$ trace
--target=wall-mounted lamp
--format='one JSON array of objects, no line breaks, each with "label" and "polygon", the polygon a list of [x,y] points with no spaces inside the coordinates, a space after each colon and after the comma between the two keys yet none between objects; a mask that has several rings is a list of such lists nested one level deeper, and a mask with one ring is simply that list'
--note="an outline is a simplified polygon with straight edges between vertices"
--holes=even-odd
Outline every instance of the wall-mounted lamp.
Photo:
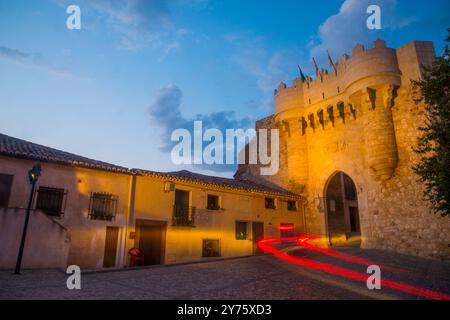
[{"label": "wall-mounted lamp", "polygon": [[175,184],[171,182],[168,181],[164,183],[164,192],[170,192],[175,190]]}]

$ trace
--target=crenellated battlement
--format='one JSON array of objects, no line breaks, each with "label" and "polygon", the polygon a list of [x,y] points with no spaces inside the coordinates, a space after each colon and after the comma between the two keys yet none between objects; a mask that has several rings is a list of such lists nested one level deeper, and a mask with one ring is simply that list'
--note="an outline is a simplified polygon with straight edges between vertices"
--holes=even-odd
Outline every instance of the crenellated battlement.
[{"label": "crenellated battlement", "polygon": [[366,49],[360,43],[352,49],[352,56],[344,55],[335,63],[329,58],[331,71],[320,69],[314,60],[316,79],[303,76],[294,80],[292,86],[288,87],[282,82],[275,92],[275,108],[274,123],[280,130],[282,140],[290,151],[287,155],[287,162],[291,164],[288,174],[291,180],[303,185],[308,176],[308,169],[304,166],[300,171],[298,163],[300,156],[308,157],[307,145],[311,146],[332,134],[334,138],[354,131],[363,132],[365,149],[363,154],[376,180],[389,180],[397,165],[397,151],[393,119],[391,110],[395,103],[399,90],[409,87],[410,80],[420,76],[422,66],[431,62],[434,56],[433,45],[428,42],[413,42],[396,49],[388,48],[383,40],[375,40],[373,48]]},{"label": "crenellated battlement", "polygon": [[397,50],[387,47],[385,41],[380,39],[375,41],[372,48],[367,49],[361,44],[356,45],[352,50],[352,56],[344,54],[338,61],[334,62],[330,59],[330,64],[331,70],[325,69],[320,69],[316,64],[316,78],[306,77],[303,80],[299,78],[295,79],[290,87],[282,82],[274,92],[275,104],[275,115],[297,107],[304,109],[309,107],[326,101],[335,102],[339,100],[348,100],[348,97],[358,91],[365,88],[382,84],[388,84],[400,86],[401,82],[401,73],[397,57]]},{"label": "crenellated battlement", "polygon": [[[260,176],[260,168],[266,166],[262,163],[241,165],[236,176],[245,177],[254,175],[304,196],[308,200],[302,212],[306,232],[321,235],[325,245],[353,245],[361,239],[363,247],[395,250],[401,253],[448,258],[448,244],[450,240],[450,222],[429,213],[429,204],[422,200],[423,185],[419,183],[411,167],[421,157],[412,150],[422,132],[416,129],[426,121],[424,112],[425,104],[415,102],[411,80],[423,77],[423,67],[429,66],[436,58],[432,42],[414,41],[394,49],[387,48],[383,40],[377,40],[372,48],[366,49],[361,45],[354,46],[352,56],[343,55],[337,62],[330,63],[329,71],[319,70],[313,79],[302,76],[289,85],[281,83],[275,92],[275,113],[255,124],[257,129],[278,129],[279,171],[275,176]],[[423,246],[416,236],[427,234],[427,241]]]}]

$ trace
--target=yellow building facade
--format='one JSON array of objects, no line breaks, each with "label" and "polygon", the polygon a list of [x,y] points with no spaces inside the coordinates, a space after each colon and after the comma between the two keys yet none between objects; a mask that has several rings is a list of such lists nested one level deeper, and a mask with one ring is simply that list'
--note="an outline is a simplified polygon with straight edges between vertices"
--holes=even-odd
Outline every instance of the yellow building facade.
[{"label": "yellow building facade", "polygon": [[[264,237],[277,237],[284,236],[280,226],[292,226],[291,235],[303,232],[303,198],[297,195],[274,189],[251,185],[245,182],[199,175],[188,172],[166,173],[138,170],[135,179],[135,200],[130,221],[134,221],[134,227],[129,230],[135,234],[134,239],[129,240],[128,247],[146,247],[140,243],[147,241],[142,235],[142,230],[148,229],[148,240],[152,237],[152,232],[163,234],[166,244],[160,260],[161,263],[175,263],[201,260],[206,258],[246,256],[258,253],[256,241]],[[216,252],[210,254],[206,252],[209,246],[213,246]],[[273,205],[268,205],[267,201],[273,201]]]},{"label": "yellow building facade", "polygon": [[143,265],[167,264],[246,256],[260,253],[256,243],[263,237],[285,237],[304,232],[304,198],[275,185],[253,183],[248,181],[207,176],[185,171],[166,173],[125,168],[79,156],[0,134],[0,269],[14,269],[31,188],[27,180],[28,170],[37,162],[41,163],[42,171],[35,191],[23,263],[23,268],[64,268],[70,265],[77,265],[84,269],[130,266],[130,249],[139,248],[144,255]]}]

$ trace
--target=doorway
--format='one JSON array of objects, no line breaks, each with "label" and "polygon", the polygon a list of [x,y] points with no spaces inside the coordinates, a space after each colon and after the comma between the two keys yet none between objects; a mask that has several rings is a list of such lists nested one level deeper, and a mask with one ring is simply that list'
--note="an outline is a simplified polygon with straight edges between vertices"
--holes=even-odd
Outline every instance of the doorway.
[{"label": "doorway", "polygon": [[103,267],[105,268],[114,267],[116,263],[117,246],[118,240],[119,231],[119,227],[107,227],[106,230],[105,245],[104,254]]},{"label": "doorway", "polygon": [[252,222],[252,234],[253,250],[253,254],[260,254],[265,252],[259,248],[258,249],[257,242],[260,240],[264,238],[264,223],[262,222]]},{"label": "doorway", "polygon": [[325,193],[326,207],[326,215],[329,241],[330,245],[351,245],[360,246],[361,242],[361,237],[359,216],[357,194],[357,189],[352,179],[346,174],[342,172],[336,172],[330,179],[326,187]]},{"label": "doorway", "polygon": [[189,207],[189,195],[190,197],[189,191],[188,191],[177,189],[175,191],[175,205],[178,207],[182,207],[184,208]]},{"label": "doorway", "polygon": [[142,219],[140,220],[136,220],[136,226],[135,247],[139,248],[142,252],[144,256],[144,265],[155,265],[164,263],[165,251],[165,244],[167,223],[163,221],[159,221],[147,220]]}]

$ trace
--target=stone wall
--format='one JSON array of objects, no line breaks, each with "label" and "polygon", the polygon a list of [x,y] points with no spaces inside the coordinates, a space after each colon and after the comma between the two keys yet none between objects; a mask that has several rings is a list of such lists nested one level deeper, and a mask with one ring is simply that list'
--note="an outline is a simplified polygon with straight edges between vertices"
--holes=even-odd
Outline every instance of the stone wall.
[{"label": "stone wall", "polygon": [[[56,268],[66,270],[70,243],[70,237],[66,228],[41,212],[33,210],[30,215],[25,245],[23,254],[22,269],[38,268],[42,269],[47,268]],[[21,239],[26,212],[26,209],[14,208],[0,208],[0,269],[14,269],[15,267]]]},{"label": "stone wall", "polygon": [[[360,46],[353,48],[354,56],[341,59],[335,75],[332,71],[308,86],[328,92],[340,82],[339,93],[332,96],[324,95],[320,100],[317,93],[309,93],[314,99],[310,105],[305,83],[294,82],[297,91],[301,88],[304,99],[293,108],[292,94],[284,107],[284,99],[277,96],[285,90],[292,90],[283,85],[275,92],[276,114],[257,123],[257,127],[280,128],[280,172],[276,175],[263,178],[305,195],[307,199],[305,228],[309,233],[322,236],[324,245],[329,245],[325,196],[328,183],[337,172],[344,172],[354,181],[357,191],[362,247],[387,249],[420,256],[449,259],[450,220],[433,214],[423,196],[423,188],[411,168],[418,158],[411,148],[417,143],[418,129],[424,118],[424,106],[414,104],[411,80],[421,77],[421,66],[430,64],[435,56],[432,42],[413,42],[394,50],[385,47],[384,42],[378,40],[373,49],[365,50]],[[242,176],[250,174],[258,175],[258,165],[244,165],[239,168],[237,175]]]}]

